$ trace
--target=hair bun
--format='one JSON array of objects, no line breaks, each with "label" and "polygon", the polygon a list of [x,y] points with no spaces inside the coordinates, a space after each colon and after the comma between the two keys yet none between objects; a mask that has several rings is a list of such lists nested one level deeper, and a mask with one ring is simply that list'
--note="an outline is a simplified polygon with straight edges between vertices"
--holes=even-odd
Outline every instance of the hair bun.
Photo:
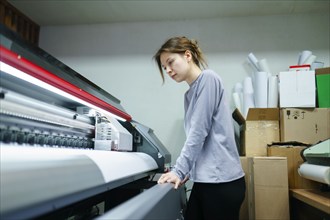
[{"label": "hair bun", "polygon": [[197,46],[198,46],[198,41],[194,39],[189,40],[191,41],[191,43]]}]

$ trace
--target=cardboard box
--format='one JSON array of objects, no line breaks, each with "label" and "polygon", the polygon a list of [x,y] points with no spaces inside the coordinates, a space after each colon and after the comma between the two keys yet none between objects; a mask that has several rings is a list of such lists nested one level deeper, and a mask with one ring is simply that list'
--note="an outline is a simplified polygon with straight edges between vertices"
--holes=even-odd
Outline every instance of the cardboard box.
[{"label": "cardboard box", "polygon": [[280,138],[279,123],[279,108],[250,108],[246,120],[237,109],[233,112],[233,117],[241,127],[240,132],[240,156],[267,156],[267,144],[274,142],[278,142]]},{"label": "cardboard box", "polygon": [[280,130],[281,142],[295,141],[310,144],[315,144],[326,139],[330,138],[330,108],[311,108],[313,109],[305,108],[283,108],[280,112]]},{"label": "cardboard box", "polygon": [[315,80],[315,74],[314,69],[310,71],[288,71],[279,73],[279,92],[280,106],[281,108],[286,107],[316,107]]},{"label": "cardboard box", "polygon": [[248,178],[248,205],[249,219],[282,219],[280,220],[290,219],[289,208],[289,195],[288,186],[287,163],[287,159],[284,157],[252,157],[248,158],[248,172],[247,174]]},{"label": "cardboard box", "polygon": [[304,150],[307,146],[277,145],[279,146],[273,145],[275,146],[269,146],[267,150],[268,156],[275,156],[286,157],[287,159],[288,176],[289,184],[289,188],[292,189],[318,189],[320,188],[320,184],[314,181],[309,180],[300,176],[298,172],[298,169],[300,165],[304,162],[300,154],[302,150]]},{"label": "cardboard box", "polygon": [[328,68],[324,68],[316,69],[315,72],[316,78],[317,98],[318,107],[321,108],[330,108],[330,67],[326,67]]}]

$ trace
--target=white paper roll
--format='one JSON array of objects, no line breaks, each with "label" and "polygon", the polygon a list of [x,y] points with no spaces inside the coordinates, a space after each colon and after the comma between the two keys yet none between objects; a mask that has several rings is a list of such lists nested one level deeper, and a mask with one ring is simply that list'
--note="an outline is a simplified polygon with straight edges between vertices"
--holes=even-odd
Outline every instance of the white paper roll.
[{"label": "white paper roll", "polygon": [[306,51],[302,51],[301,55],[299,57],[298,61],[298,65],[302,65],[312,54],[312,52],[308,50],[304,50]]},{"label": "white paper roll", "polygon": [[[239,82],[235,84],[234,89],[234,93],[238,93],[234,95],[233,96],[233,97],[236,108],[238,108],[241,113],[243,114],[243,108],[242,110],[243,106],[243,84],[240,82]],[[239,99],[239,103],[238,101]]]},{"label": "white paper roll", "polygon": [[243,112],[245,119],[247,116],[249,108],[253,108],[255,107],[254,102],[254,97],[253,93],[243,93]]},{"label": "white paper roll", "polygon": [[239,93],[235,92],[233,94],[233,100],[236,108],[242,113],[242,105],[241,94],[243,93]]},{"label": "white paper roll", "polygon": [[251,63],[255,70],[260,71],[260,69],[258,65],[258,60],[252,52],[250,53],[249,53],[248,57],[248,61]]},{"label": "white paper roll", "polygon": [[243,91],[243,87],[242,83],[239,82],[235,84],[234,88],[234,92],[238,93],[242,93]]},{"label": "white paper roll", "polygon": [[311,70],[316,70],[314,69],[323,68],[324,67],[324,63],[323,62],[315,61],[311,64]]},{"label": "white paper roll", "polygon": [[299,65],[300,62],[301,64],[301,59],[302,53],[299,53],[298,58],[297,66],[298,65]]},{"label": "white paper roll", "polygon": [[257,72],[255,75],[254,93],[255,107],[258,108],[267,108],[268,89],[268,73],[266,72]]},{"label": "white paper roll", "polygon": [[243,91],[242,96],[243,94],[242,104],[243,102],[242,108],[244,117],[246,118],[248,113],[249,108],[253,108],[255,107],[254,100],[254,92],[253,88],[252,79],[251,77],[245,77],[243,81]]},{"label": "white paper roll", "polygon": [[267,73],[271,73],[270,69],[268,65],[268,63],[266,59],[261,59],[260,61],[259,59],[258,65],[260,69],[260,71],[267,72]]},{"label": "white paper roll", "polygon": [[310,55],[304,63],[305,64],[309,64],[310,65],[316,60],[316,56],[315,55],[311,55],[311,57]]},{"label": "white paper roll", "polygon": [[319,165],[309,164],[306,162],[302,164],[301,164],[298,170],[299,175],[307,179],[313,180],[318,182],[323,183],[330,185],[330,167],[328,166],[323,166]]},{"label": "white paper roll", "polygon": [[278,87],[278,77],[276,76],[269,76],[268,79],[268,108],[274,108],[278,107],[278,98],[279,94]]},{"label": "white paper roll", "polygon": [[243,81],[243,93],[251,93],[255,92],[253,90],[252,78],[250,77],[245,77]]}]

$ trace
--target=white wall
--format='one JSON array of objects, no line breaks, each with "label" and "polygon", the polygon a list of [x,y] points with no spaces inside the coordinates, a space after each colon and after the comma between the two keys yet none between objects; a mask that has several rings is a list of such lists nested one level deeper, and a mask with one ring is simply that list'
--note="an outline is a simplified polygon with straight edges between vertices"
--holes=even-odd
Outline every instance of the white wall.
[{"label": "white wall", "polygon": [[167,38],[177,35],[184,35],[198,40],[209,62],[209,67],[218,72],[225,82],[228,98],[232,102],[230,93],[235,83],[243,80],[251,71],[246,64],[247,53],[253,52],[259,59],[266,58],[274,75],[297,63],[298,53],[306,49],[311,50],[318,60],[324,62],[325,66],[329,66],[329,14],[313,15],[303,15],[291,15],[243,17],[169,22],[145,22],[92,25],[50,27],[41,27],[40,47],[54,56],[122,101],[122,105],[135,120],[152,128],[156,134],[172,154],[172,164],[176,159],[185,140],[183,128],[183,94],[188,87],[185,83],[177,84],[166,77],[166,82],[163,86],[156,66],[152,57],[157,50]]}]

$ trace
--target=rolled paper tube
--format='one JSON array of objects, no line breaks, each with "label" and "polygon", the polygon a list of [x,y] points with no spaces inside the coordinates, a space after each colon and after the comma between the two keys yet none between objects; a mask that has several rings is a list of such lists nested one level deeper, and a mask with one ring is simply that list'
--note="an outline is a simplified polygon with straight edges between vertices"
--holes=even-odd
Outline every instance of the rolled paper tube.
[{"label": "rolled paper tube", "polygon": [[249,52],[248,59],[248,60],[258,72],[260,69],[258,65],[258,60],[252,52],[250,54]]},{"label": "rolled paper tube", "polygon": [[259,59],[258,66],[260,67],[260,71],[267,72],[267,73],[271,73],[271,72],[266,59],[261,59],[260,61]]},{"label": "rolled paper tube", "polygon": [[299,175],[307,179],[313,180],[318,182],[323,183],[330,185],[330,167],[328,166],[323,166],[319,165],[309,164],[305,162],[306,163],[301,164],[298,170]]},{"label": "rolled paper tube", "polygon": [[248,114],[249,108],[253,108],[255,107],[254,102],[254,98],[253,93],[243,93],[243,113],[245,118],[246,118]]},{"label": "rolled paper tube", "polygon": [[250,77],[245,77],[243,81],[243,93],[253,93],[253,89],[252,78]]},{"label": "rolled paper tube", "polygon": [[323,68],[324,67],[324,63],[323,62],[315,61],[311,64],[311,70],[316,70],[314,69]]},{"label": "rolled paper tube", "polygon": [[314,55],[309,56],[308,59],[303,63],[305,64],[309,64],[310,65],[316,60],[316,56]]},{"label": "rolled paper tube", "polygon": [[272,76],[268,77],[268,108],[274,108],[278,107],[278,98],[279,94],[278,87],[278,80],[277,76]]},{"label": "rolled paper tube", "polygon": [[234,92],[238,93],[243,92],[243,87],[242,83],[239,82],[235,84],[234,88]]},{"label": "rolled paper tube", "polygon": [[302,52],[299,60],[298,65],[300,65],[304,64],[307,59],[312,55],[312,52],[308,50],[306,50]]},{"label": "rolled paper tube", "polygon": [[267,108],[268,90],[268,73],[266,72],[257,72],[255,76],[254,93],[255,107],[258,108]]},{"label": "rolled paper tube", "polygon": [[241,97],[240,93],[234,92],[233,95],[233,100],[236,108],[241,112],[242,112],[242,106]]},{"label": "rolled paper tube", "polygon": [[301,59],[302,53],[299,53],[298,58],[297,66],[298,65],[300,65],[301,61]]}]

